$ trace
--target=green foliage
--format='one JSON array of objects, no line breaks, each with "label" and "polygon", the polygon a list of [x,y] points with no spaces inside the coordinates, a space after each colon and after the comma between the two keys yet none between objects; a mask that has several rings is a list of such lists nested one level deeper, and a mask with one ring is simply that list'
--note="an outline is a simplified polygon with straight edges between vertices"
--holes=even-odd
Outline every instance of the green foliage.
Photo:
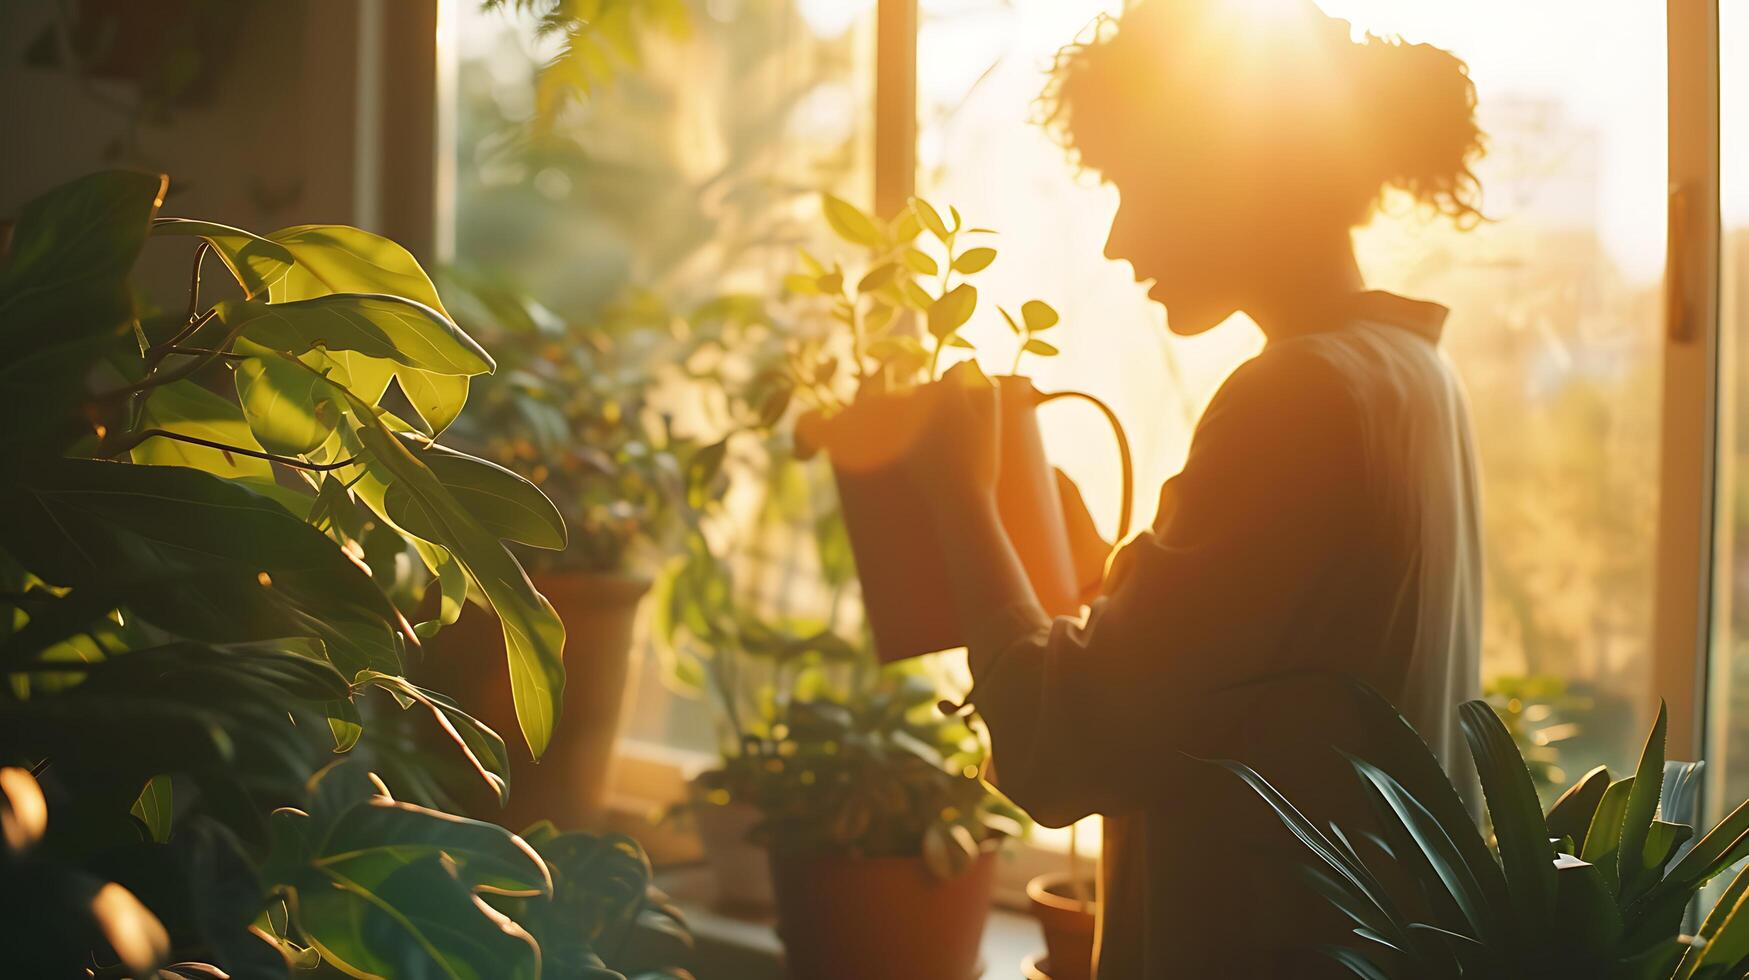
[{"label": "green foliage", "polygon": [[713,788],[759,808],[764,818],[755,835],[779,853],[826,853],[873,857],[922,857],[937,876],[952,877],[967,869],[987,843],[1023,834],[1026,817],[981,782],[982,744],[962,720],[940,715],[932,678],[898,666],[853,692],[787,699],[770,709],[759,734],[747,733],[740,750],[709,778]]},{"label": "green foliage", "polygon": [[[1707,916],[1698,937],[1681,936],[1683,917],[1703,885],[1749,855],[1749,803],[1691,844],[1699,765],[1663,762],[1665,714],[1661,711],[1634,776],[1614,781],[1602,767],[1585,777],[1545,811],[1537,803],[1532,778],[1507,729],[1485,701],[1463,704],[1460,718],[1487,801],[1495,845],[1490,849],[1420,737],[1381,697],[1365,689],[1355,699],[1383,766],[1350,758],[1379,819],[1383,837],[1315,826],[1256,772],[1237,762],[1224,763],[1258,793],[1319,862],[1305,871],[1316,891],[1353,921],[1364,947],[1328,951],[1361,977],[1611,978],[1618,980],[1743,977],[1749,968],[1749,915],[1737,915],[1749,874],[1741,873]],[[1407,881],[1407,890],[1387,888],[1385,881]]]},{"label": "green foliage", "polygon": [[[785,291],[795,298],[804,323],[793,332],[788,358],[788,382],[807,404],[829,414],[844,406],[864,384],[883,390],[902,389],[938,377],[942,355],[949,349],[976,350],[961,334],[980,306],[980,291],[967,279],[988,269],[1000,255],[995,247],[966,245],[967,240],[991,236],[989,229],[965,228],[957,209],[950,209],[951,225],[930,203],[916,198],[890,223],[881,222],[842,199],[827,194],[823,206],[826,223],[839,238],[866,253],[860,277],[835,260],[830,266],[803,250],[800,267],[785,278]],[[1058,348],[1034,336],[1057,325],[1057,311],[1041,300],[1030,300],[1022,307],[1022,321],[997,308],[1017,337],[1016,372],[1022,355],[1057,356]],[[908,324],[921,316],[926,344]]]},{"label": "green foliage", "polygon": [[[525,477],[555,502],[571,532],[568,548],[515,537],[525,544],[554,549],[548,553],[521,552],[535,569],[573,569],[605,574],[650,574],[683,549],[685,539],[716,511],[731,482],[726,464],[732,436],[766,427],[761,408],[739,393],[752,387],[731,375],[728,351],[753,347],[769,329],[759,304],[743,296],[719,297],[679,317],[650,295],[630,297],[588,324],[566,322],[501,282],[459,271],[448,274],[460,287],[465,320],[505,356],[498,375],[476,384],[475,404],[454,434],[460,442]],[[689,426],[675,422],[680,414],[695,419]]]},{"label": "green foliage", "polygon": [[1558,794],[1568,777],[1563,749],[1583,732],[1583,721],[1596,711],[1591,699],[1570,691],[1565,678],[1541,675],[1494,677],[1484,684],[1484,695],[1507,728],[1531,772],[1540,794],[1547,800]]},{"label": "green foliage", "polygon": [[544,68],[538,90],[538,119],[547,126],[569,100],[582,96],[611,81],[622,67],[637,67],[641,60],[640,32],[653,29],[680,36],[690,30],[691,16],[685,0],[482,0],[484,8],[536,14],[538,33],[563,38],[561,53]]},{"label": "green foliage", "polygon": [[[353,976],[613,977],[594,956],[590,940],[545,933],[561,951],[546,965],[531,930],[490,903],[503,900],[532,922],[552,915],[555,873],[538,851],[504,829],[423,806],[444,796],[445,771],[483,781],[504,799],[509,766],[504,740],[444,695],[417,687],[400,675],[411,650],[455,615],[470,589],[486,598],[503,622],[522,736],[538,756],[559,720],[564,630],[504,542],[562,548],[567,529],[548,498],[514,473],[431,441],[461,411],[470,378],[493,369],[491,357],[451,320],[430,281],[405,249],[354,228],[309,225],[261,236],[215,223],[153,218],[166,188],[163,178],[105,172],[62,186],[25,208],[0,269],[0,340],[24,371],[0,371],[0,400],[10,407],[0,471],[0,803],[0,889],[31,912],[0,925],[0,959],[9,975],[176,975],[285,976],[288,967],[325,964]],[[198,239],[187,316],[149,328],[136,320],[126,277],[148,237]],[[616,910],[629,903],[603,878],[573,871],[569,902]],[[200,261],[216,252],[245,298],[211,302],[200,289]],[[415,628],[406,616],[432,581],[443,591],[440,618]],[[453,756],[410,748],[410,720],[441,733]],[[395,801],[375,769],[405,780],[421,803]],[[614,846],[649,875],[634,842]]]}]

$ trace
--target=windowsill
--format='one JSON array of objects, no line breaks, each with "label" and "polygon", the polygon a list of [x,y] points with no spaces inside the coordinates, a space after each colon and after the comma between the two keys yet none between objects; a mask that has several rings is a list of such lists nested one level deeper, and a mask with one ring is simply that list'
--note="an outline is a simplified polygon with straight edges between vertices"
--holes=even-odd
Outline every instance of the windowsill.
[{"label": "windowsill", "polygon": [[[658,872],[657,883],[685,913],[697,946],[696,974],[701,977],[715,977],[724,980],[785,980],[781,944],[775,932],[775,915],[757,913],[743,914],[715,910],[710,904],[713,887],[709,870],[701,865]],[[983,942],[985,980],[1007,980],[1020,976],[1023,960],[1043,949],[1043,940],[1036,921],[1026,914],[993,907],[986,925]]]}]

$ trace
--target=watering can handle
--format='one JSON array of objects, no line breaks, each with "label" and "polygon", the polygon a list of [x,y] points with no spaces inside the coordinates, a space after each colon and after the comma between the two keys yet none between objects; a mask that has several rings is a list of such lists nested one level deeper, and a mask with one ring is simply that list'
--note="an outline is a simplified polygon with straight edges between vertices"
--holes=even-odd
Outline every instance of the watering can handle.
[{"label": "watering can handle", "polygon": [[1101,411],[1111,426],[1118,446],[1122,470],[1122,492],[1119,525],[1115,543],[1120,545],[1130,534],[1133,511],[1134,472],[1132,455],[1127,435],[1115,413],[1106,403],[1091,395],[1074,390],[1054,393],[1040,393],[1037,400],[1040,405],[1066,398],[1078,398],[1088,402]]}]

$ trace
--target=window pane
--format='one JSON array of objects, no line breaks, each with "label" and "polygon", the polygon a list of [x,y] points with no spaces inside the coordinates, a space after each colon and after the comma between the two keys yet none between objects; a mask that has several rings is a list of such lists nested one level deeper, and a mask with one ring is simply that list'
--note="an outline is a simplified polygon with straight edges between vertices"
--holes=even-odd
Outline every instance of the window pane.
[{"label": "window pane", "polygon": [[[1717,572],[1717,635],[1711,678],[1709,757],[1714,761],[1712,806],[1729,806],[1749,796],[1749,649],[1749,478],[1749,358],[1749,114],[1749,68],[1740,56],[1721,57],[1722,216],[1723,222],[1721,349],[1720,492],[1717,501],[1720,529]],[[1720,4],[1720,52],[1740,52],[1749,41],[1749,6],[1737,1]]]},{"label": "window pane", "polygon": [[[456,266],[461,279],[514,289],[535,298],[568,327],[601,327],[610,309],[651,297],[678,315],[725,294],[776,295],[778,281],[820,226],[818,191],[829,189],[863,201],[872,182],[873,0],[714,0],[691,5],[690,28],[682,38],[643,25],[641,63],[630,67],[614,53],[604,58],[618,68],[557,116],[547,131],[533,125],[538,105],[537,69],[557,52],[557,38],[537,38],[533,19],[483,11],[475,0],[458,3]],[[719,745],[715,713],[703,702],[673,695],[665,685],[663,665],[646,649],[628,703],[629,739],[712,753]],[[513,357],[531,357],[540,344],[521,339],[498,348],[501,382],[515,384]],[[751,568],[741,578],[761,584],[788,569]],[[580,384],[564,396],[596,404],[606,396]],[[531,475],[553,461],[532,458],[512,462]],[[740,552],[756,563],[767,551],[751,545]],[[688,405],[674,409],[683,428]]]},{"label": "window pane", "polygon": [[[1470,62],[1493,152],[1479,169],[1492,222],[1469,234],[1415,214],[1398,200],[1357,237],[1364,267],[1373,285],[1453,306],[1446,344],[1469,386],[1483,473],[1487,543],[1486,670],[1491,687],[1520,711],[1517,720],[1548,784],[1562,782],[1601,760],[1620,767],[1638,756],[1650,662],[1661,372],[1660,291],[1664,258],[1666,163],[1664,6],[1628,0],[1521,3],[1517,0],[1323,0],[1326,10],[1365,29],[1448,47]],[[920,55],[923,191],[1002,233],[1003,258],[984,276],[988,293],[1005,301],[1041,296],[1063,310],[1065,356],[1028,365],[1046,390],[1078,388],[1110,400],[1136,444],[1139,519],[1152,514],[1154,490],[1182,464],[1194,420],[1225,374],[1261,345],[1254,329],[1235,322],[1196,340],[1171,337],[1126,268],[1100,257],[1117,194],[1069,176],[1062,151],[1027,121],[1053,51],[1117,0],[925,0]],[[1103,421],[1063,406],[1044,419],[1051,456],[1077,479],[1108,529],[1117,507],[1116,469]],[[966,334],[991,350],[1006,350],[1007,332],[992,312]]]},{"label": "window pane", "polygon": [[1662,371],[1662,298],[1668,176],[1665,6],[1628,0],[1522,3],[1494,0],[1456,5],[1435,0],[1325,0],[1326,8],[1369,29],[1448,47],[1470,62],[1492,151],[1479,170],[1493,222],[1467,235],[1408,219],[1381,219],[1359,237],[1364,263],[1375,284],[1451,304],[1446,344],[1469,389],[1482,471],[1486,536],[1485,677],[1499,704],[1511,707],[1545,793],[1599,763],[1631,769],[1643,742],[1650,685]]}]

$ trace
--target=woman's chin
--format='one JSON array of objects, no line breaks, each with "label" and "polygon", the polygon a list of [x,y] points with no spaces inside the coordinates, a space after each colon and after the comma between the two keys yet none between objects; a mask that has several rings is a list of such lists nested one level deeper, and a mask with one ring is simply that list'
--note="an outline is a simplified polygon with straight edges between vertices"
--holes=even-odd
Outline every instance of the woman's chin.
[{"label": "woman's chin", "polygon": [[1186,337],[1200,335],[1223,323],[1232,314],[1233,310],[1219,310],[1213,307],[1181,302],[1177,303],[1160,300],[1166,309],[1166,321],[1168,329],[1174,334]]}]

